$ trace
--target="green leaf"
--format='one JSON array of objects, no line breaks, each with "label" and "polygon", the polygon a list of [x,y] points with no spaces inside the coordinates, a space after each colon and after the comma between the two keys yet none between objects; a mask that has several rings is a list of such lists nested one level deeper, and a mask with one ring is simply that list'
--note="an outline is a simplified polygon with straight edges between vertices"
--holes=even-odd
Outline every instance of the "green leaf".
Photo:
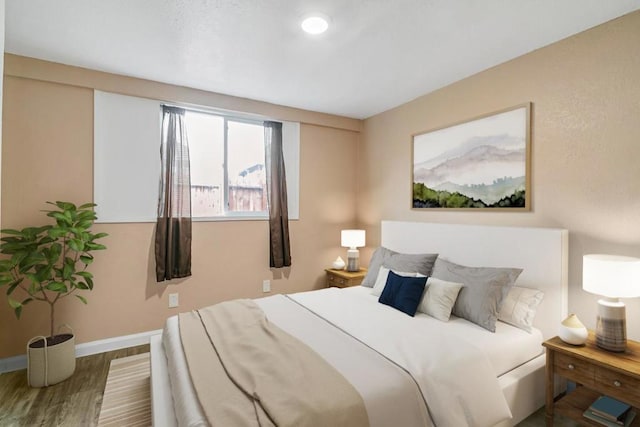
[{"label": "green leaf", "polygon": [[23,300],[21,304],[23,305],[23,306],[28,304],[34,300],[33,298],[25,298],[27,299]]},{"label": "green leaf", "polygon": [[68,292],[68,288],[67,287],[64,283],[56,282],[51,282],[45,286],[45,288],[51,291],[60,293],[64,293]]},{"label": "green leaf", "polygon": [[54,227],[48,231],[48,235],[52,238],[57,239],[63,237],[69,232],[68,228],[64,227]]},{"label": "green leaf", "polygon": [[58,207],[66,211],[74,211],[77,209],[75,205],[73,203],[61,201],[56,201],[55,204]]},{"label": "green leaf", "polygon": [[93,235],[92,239],[91,239],[92,241],[97,239],[107,237],[108,235],[108,233],[100,232],[102,233],[97,233]]},{"label": "green leaf", "polygon": [[2,229],[1,231],[0,229],[0,233],[4,234],[8,234],[21,236],[23,234],[22,231],[17,230],[13,229]]},{"label": "green leaf", "polygon": [[90,290],[89,286],[86,283],[82,282],[78,282],[76,286],[78,289],[85,290]]},{"label": "green leaf", "polygon": [[50,246],[49,257],[48,255],[48,260],[50,264],[55,264],[58,260],[59,259],[62,252],[62,245],[59,243],[55,243]]},{"label": "green leaf", "polygon": [[89,279],[93,278],[93,274],[87,271],[80,271],[75,274],[84,278],[89,278]]},{"label": "green leaf", "polygon": [[38,268],[35,276],[40,283],[53,279],[52,269],[52,265],[47,265],[42,268]]},{"label": "green leaf", "polygon": [[23,278],[19,278],[10,284],[8,288],[6,293],[7,295],[11,295],[12,294],[16,287],[22,283],[24,279]]},{"label": "green leaf", "polygon": [[84,251],[85,243],[78,239],[70,239],[67,243],[71,249],[77,252],[81,252]]},{"label": "green leaf", "polygon": [[80,256],[80,261],[87,265],[91,264],[93,261],[93,256],[92,256],[88,254]]},{"label": "green leaf", "polygon": [[37,242],[39,246],[40,245],[46,245],[55,241],[55,239],[54,239],[48,235],[44,237],[43,237]]},{"label": "green leaf", "polygon": [[88,286],[90,290],[92,290],[94,286],[94,283],[92,279],[90,278],[85,278],[86,283]]},{"label": "green leaf", "polygon": [[79,295],[74,295],[79,299],[85,304],[87,304],[87,301],[83,296]]},{"label": "green leaf", "polygon": [[28,252],[33,252],[32,244],[28,242],[20,242],[18,243],[11,243],[3,244],[1,248],[1,253],[12,255],[17,254],[24,253],[23,259]]},{"label": "green leaf", "polygon": [[10,243],[16,243],[21,241],[22,239],[18,237],[8,236],[0,238],[0,241]]},{"label": "green leaf", "polygon": [[77,216],[79,221],[83,221],[87,220],[89,221],[93,221],[97,219],[95,212],[91,211],[80,211]]},{"label": "green leaf", "polygon": [[74,271],[73,267],[67,263],[65,263],[63,267],[63,269],[62,276],[64,280],[69,280],[71,277]]},{"label": "green leaf", "polygon": [[91,220],[82,220],[77,223],[77,227],[80,229],[86,230],[90,228],[93,224],[93,221]]},{"label": "green leaf", "polygon": [[20,306],[14,309],[15,314],[18,319],[20,319],[20,317],[22,310],[22,305],[20,305]]},{"label": "green leaf", "polygon": [[88,243],[87,242],[86,247],[90,250],[105,250],[106,248],[106,246],[102,244]]},{"label": "green leaf", "polygon": [[25,273],[35,266],[42,263],[47,261],[45,257],[42,253],[31,253],[21,261],[19,265],[19,269],[21,273]]},{"label": "green leaf", "polygon": [[21,303],[12,299],[13,298],[8,298],[8,302],[11,308],[16,309],[19,307],[23,306],[22,305]]},{"label": "green leaf", "polygon": [[13,267],[14,265],[11,259],[1,259],[0,262],[0,272],[6,272],[10,271]]},{"label": "green leaf", "polygon": [[38,235],[46,231],[52,226],[48,225],[45,225],[47,226],[33,227],[28,227],[23,229],[22,232],[25,237],[34,238]]},{"label": "green leaf", "polygon": [[95,207],[98,205],[94,203],[86,203],[81,205],[76,209],[81,210],[82,210]]},{"label": "green leaf", "polygon": [[72,224],[72,220],[70,214],[68,215],[55,211],[54,211],[47,213],[47,216],[51,217],[57,220],[59,226],[62,224],[67,226],[71,226]]}]

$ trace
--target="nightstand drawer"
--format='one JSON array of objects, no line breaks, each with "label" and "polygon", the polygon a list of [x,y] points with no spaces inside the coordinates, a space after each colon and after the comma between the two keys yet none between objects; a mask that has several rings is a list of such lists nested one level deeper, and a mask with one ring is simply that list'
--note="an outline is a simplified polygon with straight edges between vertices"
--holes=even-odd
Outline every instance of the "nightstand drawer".
[{"label": "nightstand drawer", "polygon": [[353,286],[360,285],[366,275],[367,271],[366,269],[362,269],[358,271],[354,272],[350,272],[343,270],[326,269],[326,283],[327,287],[337,287],[341,288]]},{"label": "nightstand drawer", "polygon": [[556,351],[554,360],[555,372],[560,375],[577,383],[585,385],[593,385],[595,381],[595,367],[587,361],[557,352]]},{"label": "nightstand drawer", "polygon": [[328,281],[328,286],[344,287],[349,286],[348,284],[350,280],[345,278],[340,277],[333,275],[328,275],[327,279]]},{"label": "nightstand drawer", "polygon": [[640,380],[636,378],[611,370],[601,367],[596,367],[596,372],[595,379],[600,384],[602,392],[627,402],[636,406],[640,406]]}]

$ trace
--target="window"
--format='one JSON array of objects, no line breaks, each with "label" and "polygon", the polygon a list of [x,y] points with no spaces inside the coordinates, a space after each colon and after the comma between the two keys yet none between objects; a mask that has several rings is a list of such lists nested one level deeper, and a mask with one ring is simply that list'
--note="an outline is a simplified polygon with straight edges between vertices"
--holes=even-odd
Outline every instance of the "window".
[{"label": "window", "polygon": [[[156,222],[160,167],[159,150],[161,119],[160,101],[96,91],[94,97],[94,200],[97,204],[96,211],[99,223]],[[253,118],[187,108],[186,120],[190,149],[192,196],[192,214],[195,219],[228,220],[251,218],[267,218],[264,160],[264,142],[263,117]],[[283,121],[283,151],[286,168],[289,220],[299,219],[299,153],[300,123]]]},{"label": "window", "polygon": [[252,121],[206,113],[186,110],[185,119],[189,143],[191,163],[192,218],[208,218],[220,216],[266,216],[267,210],[264,140],[264,130],[262,122]]}]

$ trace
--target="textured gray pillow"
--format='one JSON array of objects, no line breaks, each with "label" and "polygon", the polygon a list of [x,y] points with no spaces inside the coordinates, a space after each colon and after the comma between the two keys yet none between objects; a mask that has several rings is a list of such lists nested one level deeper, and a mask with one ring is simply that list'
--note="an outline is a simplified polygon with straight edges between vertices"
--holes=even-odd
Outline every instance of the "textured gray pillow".
[{"label": "textured gray pillow", "polygon": [[404,254],[393,251],[383,247],[379,247],[374,252],[368,266],[368,272],[360,286],[373,287],[381,266],[383,266],[391,270],[412,273],[420,273],[426,276],[430,276],[435,260],[439,254]]},{"label": "textured gray pillow", "polygon": [[513,268],[469,267],[460,265],[438,258],[433,268],[432,276],[438,279],[465,284],[458,296],[452,312],[456,316],[466,319],[490,331],[495,333],[495,324],[503,302],[515,281],[523,269]]}]

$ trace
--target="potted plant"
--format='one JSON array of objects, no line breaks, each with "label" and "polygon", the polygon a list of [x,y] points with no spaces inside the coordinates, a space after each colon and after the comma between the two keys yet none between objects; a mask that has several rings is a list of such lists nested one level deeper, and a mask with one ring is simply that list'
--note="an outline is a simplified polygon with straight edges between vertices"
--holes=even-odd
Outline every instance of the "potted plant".
[{"label": "potted plant", "polygon": [[66,297],[73,296],[86,304],[87,300],[77,292],[94,289],[93,275],[86,270],[94,258],[91,252],[107,248],[103,245],[95,241],[108,235],[104,233],[92,233],[90,229],[97,218],[93,208],[97,205],[90,203],[76,207],[72,202],[46,202],[56,208],[46,211],[46,216],[55,219],[55,224],[24,228],[20,230],[8,229],[0,230],[4,236],[0,239],[0,253],[7,255],[0,262],[0,287],[7,286],[6,292],[9,304],[19,319],[25,306],[35,301],[46,303],[50,311],[50,329],[48,337],[41,336],[30,340],[27,346],[28,368],[28,381],[31,386],[40,387],[55,384],[71,376],[75,369],[75,341],[73,332],[55,335],[55,309],[57,302]]}]

